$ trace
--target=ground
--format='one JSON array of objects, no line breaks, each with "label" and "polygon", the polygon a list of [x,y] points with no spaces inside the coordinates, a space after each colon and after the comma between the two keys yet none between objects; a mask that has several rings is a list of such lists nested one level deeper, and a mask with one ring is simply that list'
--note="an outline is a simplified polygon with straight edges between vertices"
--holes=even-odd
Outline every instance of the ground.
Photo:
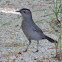
[{"label": "ground", "polygon": [[[26,53],[23,53],[23,50],[25,50],[27,46],[28,42],[28,41],[24,34],[23,33],[21,27],[20,29],[21,25],[22,19],[23,18],[17,17],[20,16],[20,14],[15,12],[17,10],[23,8],[27,8],[31,10],[33,17],[34,22],[43,30],[44,34],[45,34],[50,37],[56,40],[58,40],[58,37],[54,34],[55,33],[51,31],[51,27],[49,23],[50,20],[51,22],[51,19],[44,13],[44,9],[49,15],[50,13],[52,17],[52,15],[54,16],[53,12],[52,12],[51,8],[53,4],[51,0],[7,0],[3,1],[5,0],[0,0],[0,62],[60,62],[56,59],[51,58],[54,57],[56,54],[55,44],[54,43],[50,43],[49,41],[45,39],[46,40],[40,40],[39,48],[39,52],[35,53],[32,52],[36,50],[36,41],[32,41],[32,45],[31,43],[30,48]],[[22,53],[20,56],[18,53],[20,50]]]}]

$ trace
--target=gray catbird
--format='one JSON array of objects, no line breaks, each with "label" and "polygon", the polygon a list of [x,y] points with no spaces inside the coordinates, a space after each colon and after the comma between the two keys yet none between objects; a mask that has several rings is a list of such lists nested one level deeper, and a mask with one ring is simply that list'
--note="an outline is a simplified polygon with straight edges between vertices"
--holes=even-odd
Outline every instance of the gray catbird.
[{"label": "gray catbird", "polygon": [[39,40],[44,39],[46,39],[53,43],[57,43],[57,41],[52,39],[52,38],[49,37],[45,35],[42,31],[34,22],[32,18],[32,15],[30,10],[25,8],[22,9],[18,11],[15,11],[21,13],[22,14],[23,22],[22,20],[22,25],[21,26],[24,33],[29,41],[29,43],[26,50],[23,52],[26,52],[29,47],[30,43],[31,45],[31,40],[36,40],[37,42],[37,48],[36,52],[38,52],[38,50]]}]

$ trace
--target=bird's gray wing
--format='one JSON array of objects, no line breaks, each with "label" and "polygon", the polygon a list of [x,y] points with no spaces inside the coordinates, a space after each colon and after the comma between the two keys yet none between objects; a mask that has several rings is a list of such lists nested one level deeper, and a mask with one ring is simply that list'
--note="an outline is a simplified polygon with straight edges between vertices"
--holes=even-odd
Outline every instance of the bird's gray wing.
[{"label": "bird's gray wing", "polygon": [[33,30],[40,33],[43,33],[41,29],[36,25],[35,25]]}]

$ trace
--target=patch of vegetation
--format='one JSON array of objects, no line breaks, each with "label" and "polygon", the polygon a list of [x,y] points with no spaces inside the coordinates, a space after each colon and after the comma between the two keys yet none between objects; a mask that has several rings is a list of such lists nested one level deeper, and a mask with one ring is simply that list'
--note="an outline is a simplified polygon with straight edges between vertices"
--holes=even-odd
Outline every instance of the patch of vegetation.
[{"label": "patch of vegetation", "polygon": [[[59,37],[58,42],[59,43],[55,44],[56,48],[56,58],[59,58],[60,61],[62,57],[61,58],[62,54],[62,49],[61,51],[62,45],[62,2],[61,4],[62,1],[60,0],[58,1],[59,0],[54,1],[56,0],[53,0],[53,10],[52,8],[55,18],[44,11],[46,15],[47,14],[52,20],[50,23],[50,24],[52,28],[51,28],[54,33]],[[60,17],[60,21],[59,19]]]}]

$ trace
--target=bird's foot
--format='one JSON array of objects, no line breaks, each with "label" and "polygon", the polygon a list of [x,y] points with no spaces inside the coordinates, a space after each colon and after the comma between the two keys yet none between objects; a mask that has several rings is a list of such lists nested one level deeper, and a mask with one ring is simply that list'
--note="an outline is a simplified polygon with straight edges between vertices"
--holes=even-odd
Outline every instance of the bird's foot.
[{"label": "bird's foot", "polygon": [[34,51],[36,52],[40,51],[38,50]]},{"label": "bird's foot", "polygon": [[24,51],[22,52],[27,52],[27,49]]},{"label": "bird's foot", "polygon": [[17,53],[20,54],[21,54],[21,52]]},{"label": "bird's foot", "polygon": [[[27,48],[24,52],[23,50],[23,53],[28,51],[27,50]],[[22,52],[17,53],[20,54],[22,54]]]},{"label": "bird's foot", "polygon": [[36,52],[32,52],[35,53],[39,51],[39,50],[34,51]]}]

